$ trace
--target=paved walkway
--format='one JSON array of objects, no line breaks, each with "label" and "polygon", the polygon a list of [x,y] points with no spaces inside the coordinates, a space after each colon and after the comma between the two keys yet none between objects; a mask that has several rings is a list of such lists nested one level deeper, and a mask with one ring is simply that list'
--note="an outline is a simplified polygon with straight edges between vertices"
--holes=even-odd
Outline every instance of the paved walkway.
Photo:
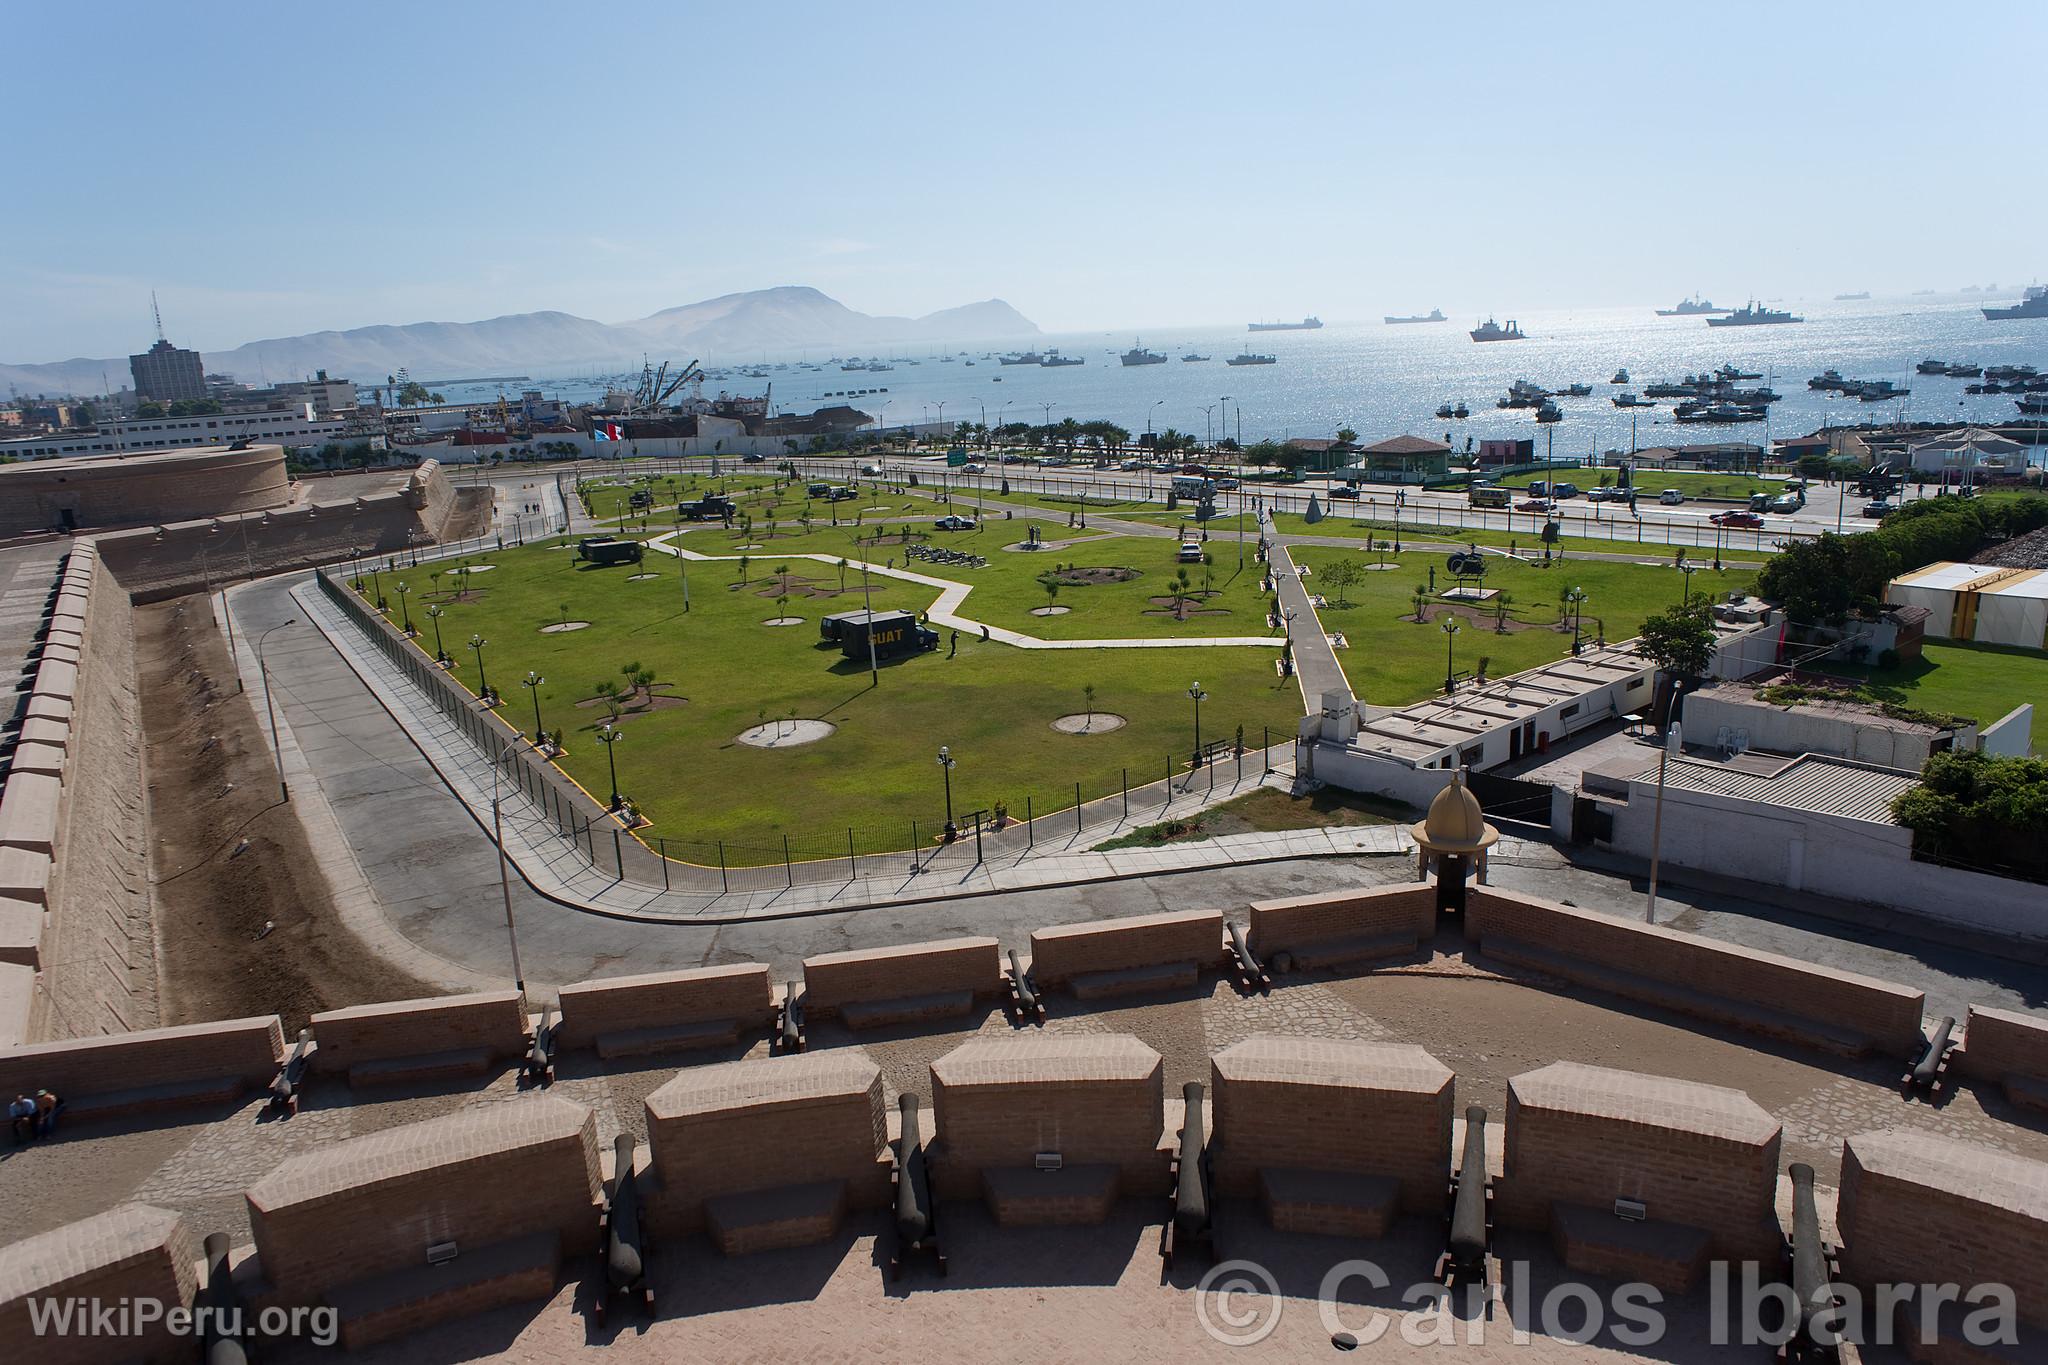
[{"label": "paved walkway", "polygon": [[1269,563],[1283,611],[1294,613],[1289,629],[1297,681],[1303,694],[1305,710],[1311,714],[1321,712],[1323,695],[1335,692],[1349,699],[1352,689],[1285,543],[1276,543],[1269,547]]},{"label": "paved walkway", "polygon": [[857,857],[845,877],[751,890],[723,889],[718,871],[669,862],[668,889],[646,880],[652,859],[614,825],[599,821],[593,847],[564,839],[548,815],[508,782],[496,783],[493,762],[378,651],[365,648],[355,625],[306,577],[290,593],[304,617],[318,627],[481,826],[489,828],[494,799],[503,813],[505,850],[521,876],[548,900],[630,920],[731,923],[1127,878],[1157,873],[1315,857],[1401,854],[1411,847],[1399,826],[1373,826],[1232,835],[1158,848],[1094,852],[1091,847],[1165,815],[1186,814],[1256,788],[1265,778],[1257,770],[1239,778],[1235,764],[1215,763],[1199,779],[1179,778],[1170,791],[1163,782],[1132,792],[1128,816],[1116,797],[1092,803],[1065,836],[1038,837],[1073,817],[1072,811],[984,838],[978,859],[966,840],[922,859],[914,872],[910,853]]}]

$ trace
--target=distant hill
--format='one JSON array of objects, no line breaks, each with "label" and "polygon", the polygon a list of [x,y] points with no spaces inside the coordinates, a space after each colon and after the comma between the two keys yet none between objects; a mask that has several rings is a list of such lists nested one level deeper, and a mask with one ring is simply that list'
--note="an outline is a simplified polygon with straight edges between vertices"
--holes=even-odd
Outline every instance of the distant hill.
[{"label": "distant hill", "polygon": [[[993,299],[914,318],[862,314],[810,287],[787,286],[735,294],[662,310],[639,320],[608,324],[554,311],[510,315],[469,323],[428,322],[375,326],[258,341],[204,357],[208,372],[231,373],[244,383],[293,379],[321,370],[370,384],[402,368],[425,380],[579,367],[637,367],[644,353],[676,359],[745,360],[763,351],[808,348],[852,349],[945,342],[1005,340],[1039,335],[1039,329],[1005,302]],[[129,382],[126,356],[32,364],[0,364],[0,384],[31,394],[97,393]]]}]

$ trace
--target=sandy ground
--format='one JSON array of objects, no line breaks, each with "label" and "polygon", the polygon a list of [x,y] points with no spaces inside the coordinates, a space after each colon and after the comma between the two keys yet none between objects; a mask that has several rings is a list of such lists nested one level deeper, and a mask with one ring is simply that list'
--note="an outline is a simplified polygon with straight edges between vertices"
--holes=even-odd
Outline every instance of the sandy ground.
[{"label": "sandy ground", "polygon": [[376,957],[338,921],[330,892],[294,813],[280,798],[276,775],[260,730],[260,696],[238,693],[235,670],[203,597],[192,596],[138,608],[135,617],[154,846],[152,859],[162,979],[162,1021],[168,1025],[278,1013],[290,1033],[319,1009],[434,994],[424,982]]}]

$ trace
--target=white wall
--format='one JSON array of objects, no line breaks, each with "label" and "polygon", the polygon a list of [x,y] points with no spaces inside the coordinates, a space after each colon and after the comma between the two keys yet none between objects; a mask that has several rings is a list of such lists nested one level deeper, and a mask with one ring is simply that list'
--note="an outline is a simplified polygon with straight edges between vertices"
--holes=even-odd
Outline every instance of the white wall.
[{"label": "white wall", "polygon": [[[1734,702],[1703,692],[1685,698],[1684,723],[1689,742],[1712,743],[1721,727],[1746,732],[1748,747],[1792,755],[1810,753],[1829,755],[1912,772],[1923,767],[1932,749],[1932,735],[1900,729],[1880,718],[1856,719],[1805,706],[1775,706],[1760,702]],[[1953,748],[1968,749],[1975,745],[1975,727],[1963,727],[1956,732]]]},{"label": "white wall", "polygon": [[1984,753],[2001,756],[2026,757],[2031,755],[2031,729],[2034,708],[2032,704],[2022,704],[1980,733],[1978,747]]},{"label": "white wall", "polygon": [[[1844,900],[1906,910],[1926,918],[1995,934],[2048,942],[2048,891],[2037,885],[1912,860],[1911,830],[1749,802],[1715,794],[1666,788],[1660,853],[1664,862]],[[1651,856],[1655,782],[1634,782],[1626,804],[1601,798],[1598,805],[1614,817],[1613,839],[1604,845],[1645,860]]]}]

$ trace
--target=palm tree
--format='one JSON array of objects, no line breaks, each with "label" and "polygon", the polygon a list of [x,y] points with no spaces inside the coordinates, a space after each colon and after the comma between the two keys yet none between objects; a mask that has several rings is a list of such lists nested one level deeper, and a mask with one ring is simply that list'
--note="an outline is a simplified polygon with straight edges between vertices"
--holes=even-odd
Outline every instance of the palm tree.
[{"label": "palm tree", "polygon": [[1057,580],[1047,576],[1043,583],[1047,598],[1047,614],[1050,614],[1056,602],[1060,586]]},{"label": "palm tree", "polygon": [[1497,592],[1494,601],[1496,612],[1496,627],[1497,633],[1506,634],[1505,622],[1509,608],[1512,604],[1512,594],[1503,588]]},{"label": "palm tree", "polygon": [[1190,572],[1183,566],[1177,572],[1175,581],[1176,587],[1175,605],[1176,611],[1183,605],[1191,585]]},{"label": "palm tree", "polygon": [[747,582],[750,563],[750,556],[744,553],[739,557],[740,583],[743,587]]},{"label": "palm tree", "polygon": [[841,557],[837,563],[839,574],[839,590],[842,595],[845,591],[846,574],[849,567],[849,562],[845,557]]},{"label": "palm tree", "polygon": [[1085,710],[1084,731],[1091,727],[1097,688],[1093,683],[1085,684],[1083,688],[1085,703]]},{"label": "palm tree", "polygon": [[1338,429],[1335,433],[1335,440],[1346,445],[1355,444],[1358,438],[1358,433],[1352,428],[1346,426]]}]

